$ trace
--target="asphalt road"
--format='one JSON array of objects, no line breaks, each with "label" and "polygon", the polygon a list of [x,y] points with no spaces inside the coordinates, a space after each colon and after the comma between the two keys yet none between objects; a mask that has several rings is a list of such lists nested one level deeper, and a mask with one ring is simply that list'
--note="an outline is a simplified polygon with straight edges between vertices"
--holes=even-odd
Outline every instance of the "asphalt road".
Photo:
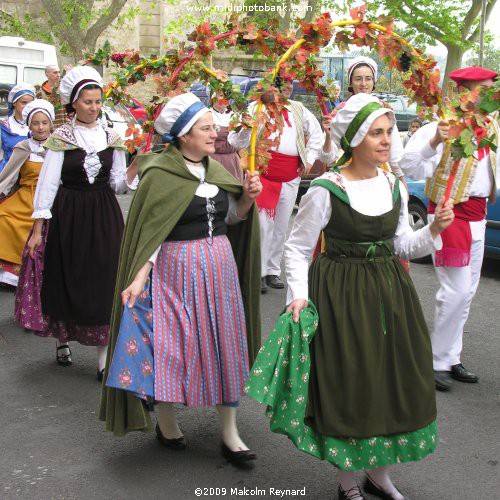
[{"label": "asphalt road", "polygon": [[[38,338],[16,326],[12,320],[13,293],[0,290],[0,379],[2,383],[2,402],[0,409],[0,500],[17,499],[197,499],[196,488],[202,488],[202,498],[296,498],[319,499],[336,498],[336,476],[334,468],[296,450],[286,437],[270,433],[263,406],[245,397],[239,415],[239,427],[244,440],[259,456],[252,468],[239,470],[227,463],[220,455],[218,417],[213,409],[198,410],[181,408],[178,413],[181,426],[188,440],[188,447],[183,453],[164,449],[152,435],[137,432],[124,438],[116,438],[106,432],[96,416],[100,387],[95,377],[95,348],[73,345],[74,365],[66,369],[55,364],[55,340]],[[440,445],[436,453],[422,461],[393,467],[394,483],[412,500],[462,499],[469,500],[500,498],[499,364],[500,354],[500,261],[488,261],[483,268],[483,275],[466,328],[463,363],[481,376],[480,384],[470,385],[456,383],[451,393],[437,393]],[[419,293],[426,318],[431,324],[436,281],[432,266],[428,264],[412,264],[411,273]],[[285,292],[271,290],[262,302],[263,333],[267,336],[285,300]],[[125,212],[129,197],[121,197],[120,202]],[[285,489],[301,491],[277,496]]]}]

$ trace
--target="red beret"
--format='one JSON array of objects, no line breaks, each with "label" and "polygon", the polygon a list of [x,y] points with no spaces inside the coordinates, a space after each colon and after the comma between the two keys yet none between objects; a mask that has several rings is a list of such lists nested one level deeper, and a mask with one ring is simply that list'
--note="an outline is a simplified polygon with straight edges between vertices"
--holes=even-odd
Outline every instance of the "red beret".
[{"label": "red beret", "polygon": [[459,85],[466,81],[480,81],[490,79],[496,80],[498,75],[496,72],[480,67],[473,66],[460,69],[450,72],[448,76]]}]

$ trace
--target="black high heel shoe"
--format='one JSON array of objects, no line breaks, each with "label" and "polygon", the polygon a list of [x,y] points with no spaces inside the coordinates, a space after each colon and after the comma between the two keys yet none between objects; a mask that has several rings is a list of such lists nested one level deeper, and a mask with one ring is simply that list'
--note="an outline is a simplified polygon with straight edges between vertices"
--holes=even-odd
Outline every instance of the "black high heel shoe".
[{"label": "black high heel shoe", "polygon": [[[390,494],[381,489],[378,485],[375,484],[371,478],[367,475],[364,482],[363,487],[364,491],[379,498],[387,500],[394,500],[394,497]],[[397,491],[403,496],[404,500],[409,500],[409,498],[405,496],[396,488]]]},{"label": "black high heel shoe", "polygon": [[234,464],[239,464],[250,461],[256,459],[256,454],[250,450],[232,451],[222,440],[221,447],[222,455],[230,462]]},{"label": "black high heel shoe", "polygon": [[96,376],[98,381],[101,382],[102,382],[104,377],[104,373],[105,369],[104,368],[101,370],[97,369]]},{"label": "black high heel shoe", "polygon": [[357,485],[345,491],[343,489],[339,484],[338,489],[338,496],[339,500],[352,500],[357,497],[366,500],[362,493],[360,488]]},{"label": "black high heel shoe", "polygon": [[[57,346],[56,351],[56,360],[59,365],[64,366],[69,366],[72,364],[71,351],[68,344],[64,345],[61,345]],[[68,349],[68,354],[61,354],[59,351],[64,349]]]},{"label": "black high heel shoe", "polygon": [[182,450],[186,449],[187,443],[186,445],[186,440],[184,436],[177,438],[170,439],[165,437],[162,433],[158,423],[156,425],[156,431],[157,439],[165,446],[175,450]]}]

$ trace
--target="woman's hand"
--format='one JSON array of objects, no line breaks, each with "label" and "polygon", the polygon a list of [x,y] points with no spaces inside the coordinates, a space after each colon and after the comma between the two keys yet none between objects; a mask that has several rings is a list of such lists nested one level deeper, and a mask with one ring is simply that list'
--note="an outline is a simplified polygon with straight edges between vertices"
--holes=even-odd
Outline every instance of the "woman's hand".
[{"label": "woman's hand", "polygon": [[129,308],[133,307],[137,298],[142,292],[143,290],[150,271],[152,267],[152,263],[148,261],[138,272],[135,277],[131,284],[121,293],[123,307],[124,306],[128,305]]},{"label": "woman's hand", "polygon": [[42,242],[42,228],[44,221],[43,219],[36,219],[33,225],[33,231],[31,236],[28,242],[29,255],[33,260],[35,258],[35,254],[37,250],[40,246]]},{"label": "woman's hand", "polygon": [[328,137],[330,137],[331,130],[332,116],[329,114],[325,115],[322,115],[321,120],[322,126],[324,130]]},{"label": "woman's hand", "polygon": [[251,172],[251,173],[247,171],[245,177],[243,184],[243,193],[237,202],[236,213],[240,219],[244,219],[247,215],[254,202],[255,198],[262,192],[262,185],[260,181],[259,174],[258,172]]},{"label": "woman's hand", "polygon": [[303,299],[297,299],[293,301],[292,301],[285,311],[290,312],[292,312],[292,318],[294,322],[298,322],[299,320],[299,314],[301,310],[308,306],[308,301]]},{"label": "woman's hand", "polygon": [[30,238],[28,242],[29,254],[32,259],[36,258],[35,257],[35,254],[37,250],[40,246],[42,242],[42,235],[33,233]]},{"label": "woman's hand", "polygon": [[450,198],[445,204],[443,196],[436,207],[435,212],[435,217],[433,221],[430,225],[430,230],[434,239],[436,237],[442,232],[454,221],[453,203]]},{"label": "woman's hand", "polygon": [[244,180],[243,187],[244,194],[250,199],[253,200],[262,192],[262,186],[259,175],[260,174],[256,171],[250,173],[248,170]]},{"label": "woman's hand", "polygon": [[444,121],[439,121],[437,128],[436,133],[430,141],[430,145],[432,149],[436,149],[439,144],[446,141],[448,139],[450,126],[448,122]]}]

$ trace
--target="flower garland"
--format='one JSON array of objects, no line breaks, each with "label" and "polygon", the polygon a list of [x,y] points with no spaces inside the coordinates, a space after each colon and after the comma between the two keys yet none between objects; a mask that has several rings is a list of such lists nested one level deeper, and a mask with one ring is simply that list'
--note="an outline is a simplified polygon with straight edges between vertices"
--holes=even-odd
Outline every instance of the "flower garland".
[{"label": "flower garland", "polygon": [[[328,93],[319,91],[324,73],[315,65],[315,58],[321,49],[332,40],[341,49],[347,49],[348,45],[365,46],[376,50],[389,67],[409,74],[402,84],[412,93],[412,99],[430,111],[437,106],[440,118],[453,117],[452,133],[455,155],[468,155],[472,151],[466,140],[468,130],[485,129],[484,120],[480,119],[478,96],[462,98],[460,103],[445,104],[439,84],[440,77],[436,61],[411,45],[393,31],[393,18],[379,16],[374,23],[365,19],[366,5],[350,10],[351,19],[333,23],[329,13],[324,13],[311,23],[298,21],[303,36],[299,40],[291,33],[281,33],[273,25],[267,30],[257,29],[251,18],[238,19],[234,13],[228,20],[223,34],[215,34],[216,28],[206,22],[198,26],[188,37],[189,49],[183,43],[176,49],[169,50],[165,56],[141,57],[137,50],[106,54],[101,49],[95,54],[85,54],[85,63],[90,64],[107,60],[116,66],[115,81],[105,87],[105,96],[115,102],[127,100],[126,87],[153,75],[161,85],[161,95],[154,96],[147,108],[149,120],[142,125],[147,134],[146,151],[150,145],[154,119],[159,113],[163,104],[172,97],[188,90],[193,81],[200,80],[214,89],[223,93],[234,113],[233,129],[237,124],[253,128],[253,134],[248,166],[246,157],[242,158],[242,166],[265,168],[270,156],[269,149],[277,144],[283,127],[282,108],[286,104],[276,88],[276,78],[286,74],[300,81],[305,88],[318,92],[318,101],[324,112],[323,96]],[[267,72],[247,97],[258,102],[257,113],[250,117],[246,112],[246,99],[223,71],[209,69],[209,59],[214,50],[229,48],[251,49],[255,53],[277,62],[275,68]],[[127,132],[131,138],[127,144],[134,149],[144,143],[146,136],[138,136],[134,126]],[[266,113],[260,113],[263,94],[275,96],[273,101],[266,100]],[[498,100],[489,100],[489,108],[498,109]],[[257,142],[257,129],[260,134]]]}]

